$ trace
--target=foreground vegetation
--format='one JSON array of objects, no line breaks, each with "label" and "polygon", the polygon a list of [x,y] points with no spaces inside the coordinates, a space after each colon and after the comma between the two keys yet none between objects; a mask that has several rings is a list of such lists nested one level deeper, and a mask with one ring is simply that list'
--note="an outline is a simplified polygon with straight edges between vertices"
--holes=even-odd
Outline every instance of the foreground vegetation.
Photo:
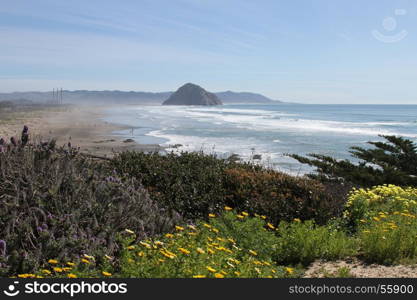
[{"label": "foreground vegetation", "polygon": [[58,148],[53,141],[30,144],[26,128],[20,140],[15,139],[8,143],[0,139],[0,276],[37,277],[173,277],[216,278],[233,277],[268,278],[299,277],[314,260],[335,260],[355,257],[367,263],[390,264],[415,264],[417,260],[417,188],[388,185],[356,189],[346,192],[347,185],[323,182],[312,179],[294,177],[249,164],[235,162],[197,153],[169,154],[165,155],[130,152],[123,153],[109,161],[88,157],[69,147]]}]

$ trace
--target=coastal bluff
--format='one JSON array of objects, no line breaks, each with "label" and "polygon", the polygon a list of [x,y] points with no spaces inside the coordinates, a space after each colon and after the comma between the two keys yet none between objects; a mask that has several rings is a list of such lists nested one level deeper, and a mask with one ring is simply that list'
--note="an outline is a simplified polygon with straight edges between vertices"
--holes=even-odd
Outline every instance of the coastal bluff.
[{"label": "coastal bluff", "polygon": [[222,101],[213,93],[207,91],[201,87],[195,84],[189,83],[182,86],[165,101],[161,105],[201,105],[205,106],[218,105],[223,105]]}]

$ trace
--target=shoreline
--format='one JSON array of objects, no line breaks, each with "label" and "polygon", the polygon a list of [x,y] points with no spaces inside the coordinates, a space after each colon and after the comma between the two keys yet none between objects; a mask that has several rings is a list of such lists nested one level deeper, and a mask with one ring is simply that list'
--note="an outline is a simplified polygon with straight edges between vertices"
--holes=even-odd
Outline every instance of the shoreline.
[{"label": "shoreline", "polygon": [[126,138],[121,135],[116,134],[115,131],[130,129],[132,127],[107,122],[102,119],[105,115],[103,111],[112,106],[101,107],[79,106],[66,106],[62,107],[50,108],[20,113],[1,124],[0,135],[8,140],[12,136],[19,136],[24,125],[27,125],[32,139],[39,137],[43,139],[56,139],[59,146],[66,145],[70,142],[73,147],[79,147],[81,152],[99,156],[110,157],[117,153],[125,151],[139,151],[150,152],[163,150],[165,148],[157,144],[141,144],[132,140],[127,141]]}]

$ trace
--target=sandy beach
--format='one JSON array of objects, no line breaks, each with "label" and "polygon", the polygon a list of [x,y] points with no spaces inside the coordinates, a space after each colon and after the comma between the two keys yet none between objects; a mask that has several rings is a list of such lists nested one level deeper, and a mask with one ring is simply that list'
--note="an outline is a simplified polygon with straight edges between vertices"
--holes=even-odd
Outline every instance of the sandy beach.
[{"label": "sandy beach", "polygon": [[15,113],[7,119],[3,118],[0,124],[0,137],[4,137],[8,140],[12,136],[19,136],[24,125],[28,125],[32,139],[40,136],[44,140],[53,138],[57,140],[58,145],[66,145],[69,141],[73,147],[80,147],[80,151],[96,155],[109,157],[116,153],[128,150],[147,151],[156,151],[162,149],[159,145],[140,144],[132,141],[128,141],[121,136],[113,132],[131,128],[121,125],[108,123],[102,120],[104,116],[103,110],[109,107],[65,106]]}]

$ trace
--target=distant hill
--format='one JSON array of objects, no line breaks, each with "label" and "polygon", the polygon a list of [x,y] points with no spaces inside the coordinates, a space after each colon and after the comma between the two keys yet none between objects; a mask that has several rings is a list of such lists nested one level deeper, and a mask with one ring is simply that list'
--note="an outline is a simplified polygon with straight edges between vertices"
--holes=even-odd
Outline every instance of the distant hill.
[{"label": "distant hill", "polygon": [[[97,91],[79,90],[73,91],[63,90],[63,103],[84,104],[94,104],[98,103],[105,104],[160,104],[172,94],[172,92],[161,92],[157,93],[147,92],[125,91]],[[25,99],[37,102],[49,102],[53,100],[53,92],[16,92],[14,93],[0,93],[0,100],[10,100]]]},{"label": "distant hill", "polygon": [[215,94],[225,103],[230,103],[228,104],[237,103],[269,103],[273,102],[277,103],[282,101],[275,101],[264,96],[260,94],[253,93],[247,92],[238,92],[227,91],[223,92],[219,92]]},{"label": "distant hill", "polygon": [[201,87],[195,84],[189,83],[182,86],[165,101],[161,105],[202,105],[206,106],[215,105],[223,105],[222,101],[214,94],[207,91]]},{"label": "distant hill", "polygon": [[[63,90],[63,103],[86,104],[94,104],[98,103],[105,104],[139,104],[156,105],[161,104],[171,96],[174,92],[159,92],[123,91],[116,90],[112,91],[100,91],[78,90],[73,91]],[[280,101],[276,101],[259,94],[247,92],[238,92],[226,91],[224,92],[213,93],[225,104],[234,104],[239,103],[246,104],[269,103],[280,103]],[[52,92],[26,92],[0,93],[0,101],[12,101],[24,99],[36,102],[50,102],[53,98],[53,93]]]}]

